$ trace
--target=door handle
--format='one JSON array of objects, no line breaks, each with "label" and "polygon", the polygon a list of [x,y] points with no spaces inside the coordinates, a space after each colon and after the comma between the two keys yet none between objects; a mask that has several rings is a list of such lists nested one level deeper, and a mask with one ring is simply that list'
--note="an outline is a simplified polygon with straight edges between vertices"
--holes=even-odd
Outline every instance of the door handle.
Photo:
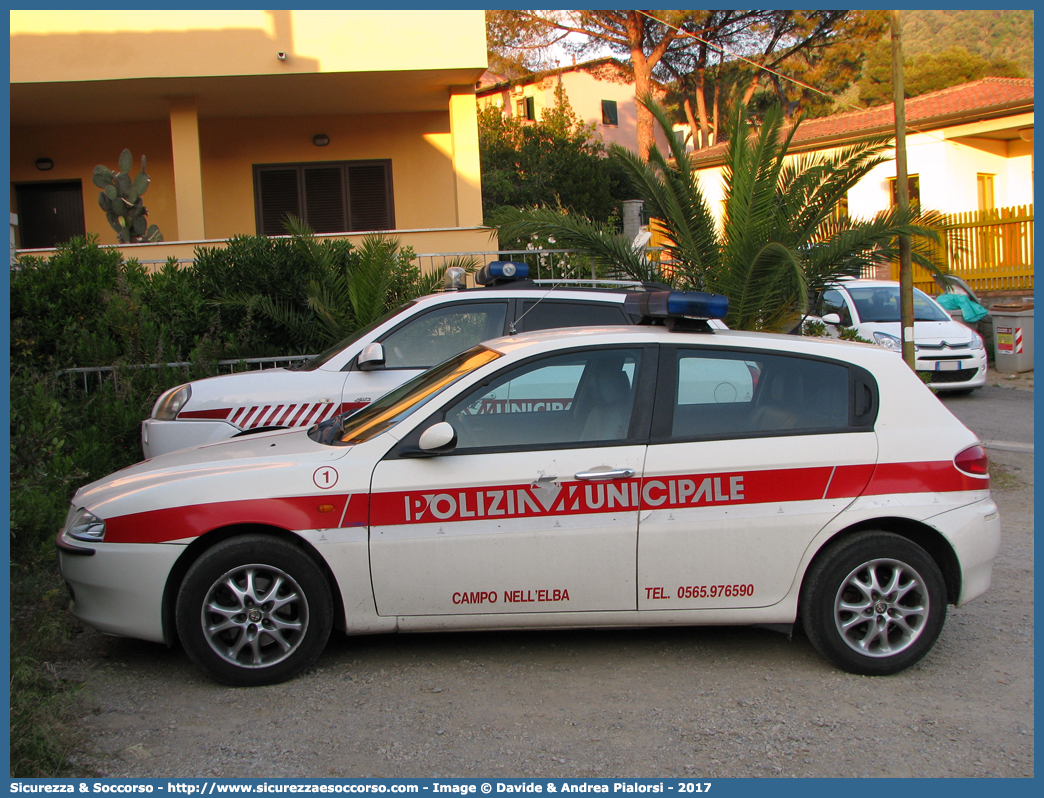
[{"label": "door handle", "polygon": [[575,474],[575,478],[581,480],[608,480],[630,478],[635,476],[635,470],[629,468],[613,469],[605,467],[600,467],[586,471],[579,472]]}]

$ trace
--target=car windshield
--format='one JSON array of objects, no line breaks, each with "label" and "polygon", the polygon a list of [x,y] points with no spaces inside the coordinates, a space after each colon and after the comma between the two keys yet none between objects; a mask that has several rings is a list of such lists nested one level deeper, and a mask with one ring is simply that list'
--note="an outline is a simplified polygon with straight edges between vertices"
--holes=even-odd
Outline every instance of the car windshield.
[{"label": "car windshield", "polygon": [[[901,321],[898,286],[878,286],[876,287],[849,287],[848,291],[853,298],[861,323],[872,322],[884,323]],[[915,321],[948,321],[949,317],[924,293],[915,288],[913,294]]]},{"label": "car windshield", "polygon": [[478,346],[453,357],[408,381],[359,411],[335,417],[312,428],[308,433],[315,441],[331,445],[359,444],[369,440],[406,418],[444,390],[466,375],[501,356],[497,351]]},{"label": "car windshield", "polygon": [[416,301],[411,301],[399,307],[367,326],[359,330],[352,335],[342,340],[333,346],[299,366],[292,368],[297,371],[312,371],[323,365],[339,353],[357,341],[366,336],[390,319],[401,314],[413,305]]}]

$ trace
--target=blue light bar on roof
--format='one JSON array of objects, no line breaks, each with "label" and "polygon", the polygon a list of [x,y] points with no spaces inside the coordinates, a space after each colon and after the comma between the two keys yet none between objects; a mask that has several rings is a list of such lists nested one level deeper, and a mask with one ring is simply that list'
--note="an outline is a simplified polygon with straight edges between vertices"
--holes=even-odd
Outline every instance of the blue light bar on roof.
[{"label": "blue light bar on roof", "polygon": [[523,263],[508,261],[493,261],[482,268],[476,275],[475,280],[478,285],[492,285],[497,283],[528,278],[528,265]]},{"label": "blue light bar on roof", "polygon": [[705,319],[724,319],[728,312],[728,298],[722,295],[700,292],[659,291],[628,294],[625,298],[625,311],[631,314],[639,315],[646,318],[682,318]]}]

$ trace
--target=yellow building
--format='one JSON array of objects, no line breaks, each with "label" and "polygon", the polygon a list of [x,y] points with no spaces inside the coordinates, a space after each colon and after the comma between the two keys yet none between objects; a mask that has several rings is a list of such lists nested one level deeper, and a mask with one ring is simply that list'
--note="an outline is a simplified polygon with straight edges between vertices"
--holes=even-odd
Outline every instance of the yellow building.
[{"label": "yellow building", "polygon": [[195,245],[213,245],[239,234],[284,234],[281,222],[287,212],[297,213],[319,233],[343,234],[385,230],[420,253],[486,250],[490,241],[482,223],[475,85],[487,65],[483,11],[93,11],[10,11],[11,139],[11,213],[15,244],[22,249],[47,248],[76,234],[97,234],[102,244],[116,244],[116,236],[99,205],[91,174],[98,163],[115,170],[121,150],[132,150],[135,175],[145,154],[151,182],[144,198],[150,223],[160,227],[164,243],[122,246],[126,254],[147,261],[191,257]]},{"label": "yellow building", "polygon": [[[542,119],[544,110],[555,106],[557,88],[561,87],[575,115],[583,122],[594,126],[594,131],[605,145],[617,144],[637,152],[637,107],[633,75],[614,58],[601,58],[595,60],[547,70],[512,80],[487,72],[476,92],[480,108],[499,107],[506,115],[534,122]],[[655,130],[655,143],[663,151],[668,143],[658,126]],[[662,102],[666,90],[658,83],[653,86],[658,100]]]},{"label": "yellow building", "polygon": [[[1033,204],[1033,181],[1034,79],[989,77],[906,99],[908,176],[912,203],[946,214]],[[871,136],[894,136],[895,117],[892,103],[800,122],[789,151],[796,156],[807,153],[834,153],[841,147]],[[849,192],[847,213],[856,218],[869,218],[896,203],[894,150],[887,153],[891,159],[876,167]],[[693,161],[709,204],[720,218],[724,196],[725,144],[693,153]]]}]

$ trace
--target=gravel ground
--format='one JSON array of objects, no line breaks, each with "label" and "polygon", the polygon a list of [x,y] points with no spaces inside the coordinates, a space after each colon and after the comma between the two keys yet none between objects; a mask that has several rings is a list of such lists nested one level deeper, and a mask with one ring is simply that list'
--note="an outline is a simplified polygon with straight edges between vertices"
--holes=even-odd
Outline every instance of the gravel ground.
[{"label": "gravel ground", "polygon": [[179,651],[137,641],[106,638],[88,629],[79,634],[61,671],[65,677],[85,681],[83,724],[91,747],[76,754],[83,775],[123,777],[371,777],[872,776],[1033,777],[1033,456],[1001,452],[993,454],[995,495],[1001,507],[1006,535],[988,595],[950,614],[939,643],[922,663],[896,676],[875,679],[840,673],[819,657],[805,638],[750,628],[715,628],[381,636],[348,638],[337,633],[315,668],[287,685],[234,690],[206,680]]},{"label": "gravel ground", "polygon": [[1034,371],[1018,373],[1007,373],[999,372],[991,367],[987,373],[987,385],[1012,388],[1020,390],[1024,390],[1033,391],[1034,383]]}]

